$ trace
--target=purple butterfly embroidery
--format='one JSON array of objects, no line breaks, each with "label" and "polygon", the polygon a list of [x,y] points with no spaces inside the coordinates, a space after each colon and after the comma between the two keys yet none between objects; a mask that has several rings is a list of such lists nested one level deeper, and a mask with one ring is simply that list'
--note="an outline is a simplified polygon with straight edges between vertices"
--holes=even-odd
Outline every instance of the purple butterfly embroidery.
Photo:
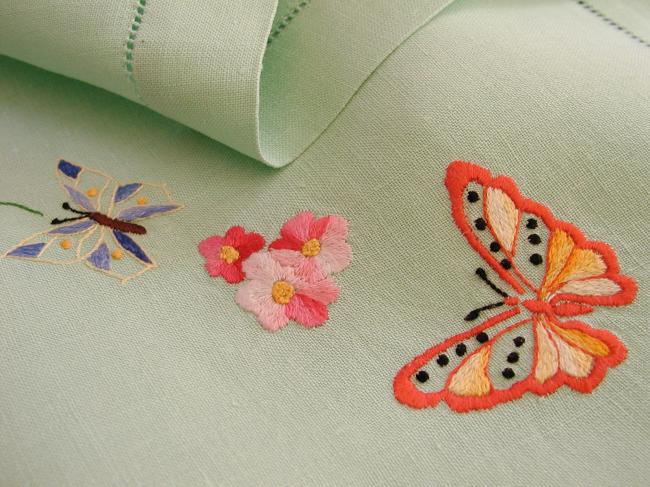
[{"label": "purple butterfly embroidery", "polygon": [[172,200],[165,186],[139,182],[120,184],[105,174],[60,159],[56,169],[56,175],[67,199],[61,208],[73,214],[66,218],[56,218],[51,221],[53,227],[26,238],[2,256],[58,264],[83,262],[90,267],[117,278],[124,282],[135,277],[152,268],[157,266],[134,238],[139,235],[147,234],[146,226],[135,222],[179,210],[182,206]]}]

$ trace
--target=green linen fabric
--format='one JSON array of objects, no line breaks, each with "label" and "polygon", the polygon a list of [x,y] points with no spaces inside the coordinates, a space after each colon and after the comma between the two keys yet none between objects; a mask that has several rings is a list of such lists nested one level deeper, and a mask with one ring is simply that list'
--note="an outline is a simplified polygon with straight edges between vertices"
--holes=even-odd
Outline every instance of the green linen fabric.
[{"label": "green linen fabric", "polygon": [[[650,234],[647,226],[650,123],[650,49],[572,1],[456,0],[381,61],[319,138],[287,166],[278,171],[118,95],[6,58],[0,58],[0,200],[16,201],[43,211],[44,218],[13,207],[0,207],[0,252],[60,216],[63,197],[52,172],[60,156],[121,179],[165,182],[184,210],[149,222],[141,242],[161,266],[124,285],[82,266],[58,266],[0,259],[0,486],[506,485],[639,486],[647,484],[650,422],[649,351]],[[467,328],[463,315],[494,297],[472,274],[481,261],[453,224],[443,178],[449,161],[471,160],[515,179],[524,194],[547,205],[557,217],[575,223],[589,238],[608,242],[617,251],[622,271],[638,280],[639,294],[633,305],[601,309],[583,320],[614,332],[626,344],[630,354],[591,395],[583,395],[564,388],[545,398],[531,395],[486,411],[460,415],[443,405],[418,412],[396,403],[390,386],[397,369],[430,346]],[[304,209],[347,217],[355,260],[337,279],[342,291],[325,325],[312,331],[293,324],[272,335],[234,303],[235,287],[208,277],[196,248],[200,240],[238,223],[274,239],[284,220]],[[267,56],[307,28],[311,4],[273,42]],[[122,67],[115,63],[114,80],[121,83]],[[638,14],[650,19],[650,9],[639,8]]]},{"label": "green linen fabric", "polygon": [[[332,121],[363,82],[395,47],[416,29],[440,11],[450,0],[415,0],[406,8],[398,2],[383,0],[309,2],[282,1],[277,9],[277,1],[261,0],[211,2],[203,0],[175,1],[37,0],[30,2],[11,0],[0,5],[0,53],[107,89],[144,105],[276,168],[292,161],[313,142]],[[301,29],[283,28],[296,16],[300,17]],[[283,40],[272,44],[266,57],[267,41],[282,34]]]}]

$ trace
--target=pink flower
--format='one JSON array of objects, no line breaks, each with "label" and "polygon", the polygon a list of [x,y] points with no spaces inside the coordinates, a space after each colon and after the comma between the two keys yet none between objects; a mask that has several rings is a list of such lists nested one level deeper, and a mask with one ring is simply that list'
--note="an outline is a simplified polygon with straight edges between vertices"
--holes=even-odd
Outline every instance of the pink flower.
[{"label": "pink flower", "polygon": [[266,329],[270,331],[277,331],[292,320],[308,328],[316,327],[323,324],[328,318],[328,312],[327,305],[335,301],[338,296],[339,290],[331,279],[327,278],[318,281],[308,282],[298,277],[292,268],[283,266],[266,252],[259,252],[251,256],[242,266],[248,280],[237,291],[235,300],[240,307],[256,315],[259,323]]},{"label": "pink flower", "polygon": [[233,226],[226,232],[225,236],[212,236],[200,242],[197,249],[206,258],[205,267],[209,275],[213,277],[222,276],[227,282],[232,284],[241,282],[246,277],[242,269],[242,265],[250,255],[262,249],[265,243],[264,238],[255,232],[246,233],[245,229],[239,226]]},{"label": "pink flower", "polygon": [[352,253],[350,245],[346,241],[348,234],[348,225],[346,220],[340,216],[332,215],[316,219],[312,212],[301,212],[286,222],[280,231],[281,237],[270,244],[269,249],[273,258],[283,265],[293,267],[298,275],[308,280],[319,280],[333,273],[340,272],[348,266],[352,259]]}]

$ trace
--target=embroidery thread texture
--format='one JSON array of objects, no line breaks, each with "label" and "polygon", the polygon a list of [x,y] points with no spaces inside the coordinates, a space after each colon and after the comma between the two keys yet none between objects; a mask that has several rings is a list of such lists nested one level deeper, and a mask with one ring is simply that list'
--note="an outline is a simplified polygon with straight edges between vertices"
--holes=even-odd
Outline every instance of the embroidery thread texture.
[{"label": "embroidery thread texture", "polygon": [[415,408],[434,407],[443,400],[453,410],[459,412],[490,408],[498,404],[517,399],[527,392],[542,395],[550,394],[563,385],[583,393],[591,392],[603,379],[608,368],[618,365],[625,359],[627,350],[618,338],[607,330],[596,329],[578,320],[561,320],[592,312],[595,306],[621,306],[634,301],[637,289],[635,281],[621,274],[614,250],[606,244],[587,240],[578,227],[556,219],[546,207],[522,196],[513,180],[504,176],[494,177],[484,168],[468,162],[454,161],[448,168],[445,183],[449,193],[454,221],[469,243],[492,269],[515,292],[511,295],[494,285],[484,268],[477,269],[476,275],[501,297],[501,301],[473,310],[464,319],[472,321],[483,312],[505,305],[508,309],[490,317],[470,330],[450,338],[424,352],[400,370],[394,380],[394,393],[398,401]]},{"label": "embroidery thread texture", "polygon": [[281,229],[280,237],[271,243],[267,250],[263,250],[264,240],[262,236],[253,232],[248,233],[242,226],[231,227],[224,236],[211,236],[199,243],[198,250],[205,259],[205,268],[211,277],[221,276],[230,284],[243,282],[236,294],[235,301],[243,309],[255,315],[262,327],[270,331],[278,331],[291,320],[307,328],[317,327],[325,323],[329,318],[328,306],[336,300],[340,292],[331,275],[343,270],[351,263],[352,253],[347,241],[348,225],[344,218],[334,215],[317,218],[310,212],[301,212],[286,222]]},{"label": "embroidery thread texture", "polygon": [[126,282],[157,266],[132,236],[147,234],[146,228],[137,222],[150,218],[169,214],[183,208],[180,204],[173,201],[165,185],[138,182],[125,184],[119,183],[105,173],[60,160],[56,168],[56,177],[66,196],[72,203],[65,201],[61,207],[74,216],[62,219],[56,218],[51,221],[52,228],[31,235],[3,254],[2,258],[15,258],[55,264],[73,264],[82,262],[92,269]]}]

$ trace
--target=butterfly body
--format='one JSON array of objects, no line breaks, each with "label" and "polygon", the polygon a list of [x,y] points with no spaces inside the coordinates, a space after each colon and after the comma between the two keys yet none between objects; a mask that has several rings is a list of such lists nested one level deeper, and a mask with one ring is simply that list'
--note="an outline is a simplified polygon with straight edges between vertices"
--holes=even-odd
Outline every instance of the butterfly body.
[{"label": "butterfly body", "polygon": [[165,186],[139,182],[123,184],[103,173],[62,160],[57,164],[56,176],[62,188],[72,203],[66,202],[61,207],[77,216],[69,218],[53,219],[51,228],[28,237],[2,256],[56,264],[69,264],[81,262],[92,268],[125,282],[157,266],[132,236],[147,234],[147,229],[134,221],[171,213],[183,207],[173,201]]},{"label": "butterfly body", "polygon": [[146,228],[140,225],[108,217],[108,216],[98,212],[93,212],[88,215],[88,218],[96,222],[100,225],[126,233],[131,233],[141,235],[146,234]]},{"label": "butterfly body", "polygon": [[506,292],[493,283],[485,269],[477,268],[476,275],[502,297],[502,301],[475,309],[465,316],[466,321],[476,320],[480,315],[505,306],[506,310],[494,315],[468,331],[454,336],[431,348],[403,367],[394,378],[394,392],[398,401],[415,408],[433,407],[443,400],[453,410],[463,412],[486,408],[521,397],[526,392],[546,396],[564,384],[580,392],[590,392],[600,383],[608,369],[622,363],[627,353],[625,346],[609,331],[596,329],[581,321],[566,319],[593,312],[595,306],[620,306],[633,301],[637,286],[631,278],[621,275],[614,251],[606,244],[587,240],[576,226],[555,219],[547,207],[521,196],[514,182],[508,177],[493,177],[485,168],[458,160],[449,166],[445,183],[449,191],[455,223],[472,246],[511,291]]}]

